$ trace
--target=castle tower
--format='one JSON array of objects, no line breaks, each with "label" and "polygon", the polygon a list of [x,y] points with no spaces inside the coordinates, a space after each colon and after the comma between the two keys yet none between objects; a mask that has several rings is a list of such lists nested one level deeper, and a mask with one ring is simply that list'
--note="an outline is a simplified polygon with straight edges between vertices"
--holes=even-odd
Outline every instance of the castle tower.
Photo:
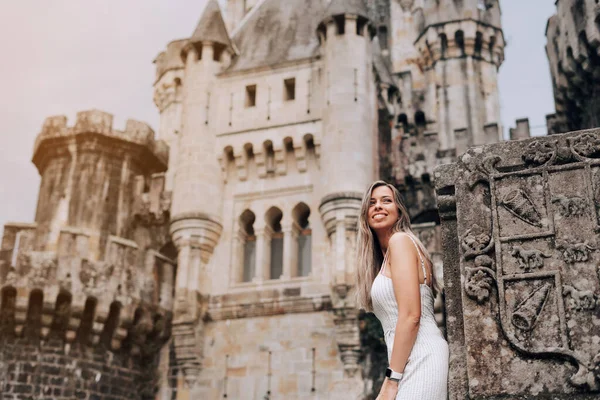
[{"label": "castle tower", "polygon": [[322,194],[320,212],[331,243],[330,259],[334,304],[336,310],[336,333],[341,355],[347,374],[352,377],[358,368],[357,362],[360,351],[357,324],[357,310],[348,293],[354,284],[355,261],[353,244],[356,237],[356,228],[363,192],[376,176],[375,143],[377,136],[375,93],[371,44],[371,35],[367,10],[362,0],[345,1],[333,0],[326,9],[324,17],[318,29],[324,68],[324,93],[322,153],[322,172],[321,176]]},{"label": "castle tower", "polygon": [[173,178],[175,171],[179,152],[178,143],[178,139],[180,134],[182,110],[183,106],[182,102],[183,98],[183,85],[184,65],[181,56],[181,50],[188,44],[187,40],[177,40],[167,44],[167,49],[159,54],[154,61],[156,68],[156,79],[154,83],[154,102],[158,109],[160,114],[160,124],[158,132],[158,139],[165,141],[168,145],[170,150],[169,157],[170,168],[167,172],[165,185],[167,190],[172,190],[173,184]]},{"label": "castle tower", "polygon": [[[501,140],[500,113],[497,78],[497,71],[503,60],[504,40],[501,27],[499,2],[495,0],[470,0],[466,1],[448,0],[437,1],[426,0],[421,3],[406,1],[392,6],[394,29],[392,54],[398,56],[394,61],[395,72],[400,75],[403,106],[398,123],[422,126],[424,131],[436,131],[441,151],[455,148],[457,154],[465,150],[467,146],[493,142]],[[410,63],[406,55],[417,55],[418,64]],[[408,24],[409,28],[401,27],[402,21]],[[415,46],[407,46],[412,41]]]},{"label": "castle tower", "polygon": [[[66,116],[48,117],[35,143],[33,161],[41,176],[41,182],[35,224],[5,224],[0,255],[0,366],[0,379],[3,395],[67,398],[93,398],[110,393],[133,399],[152,399],[159,382],[155,380],[159,351],[170,335],[174,262],[160,252],[169,240],[159,222],[168,208],[168,199],[162,191],[163,173],[166,169],[168,150],[164,143],[153,140],[154,133],[145,123],[129,120],[123,132],[112,128],[112,115],[95,110],[78,113],[74,126],[67,126]],[[21,373],[29,374],[29,380],[23,380]]]},{"label": "castle tower", "polygon": [[206,276],[208,263],[222,231],[221,215],[222,197],[222,186],[221,169],[214,151],[215,147],[216,133],[213,128],[215,122],[213,105],[215,96],[211,96],[215,89],[216,75],[229,65],[233,49],[217,0],[210,0],[206,7],[196,29],[181,52],[185,67],[183,76],[182,111],[182,126],[178,145],[179,153],[174,175],[174,190],[171,212],[171,235],[178,252],[178,268],[176,284],[176,297],[174,327],[174,334],[177,363],[188,380],[194,380],[198,374],[201,351],[195,346],[202,341],[196,337],[196,332],[202,332],[202,327],[195,326],[199,316],[201,294],[207,294],[211,278]]},{"label": "castle tower", "polygon": [[421,1],[404,0],[390,3],[392,31],[390,47],[394,74],[397,78],[401,98],[391,139],[392,176],[405,199],[406,205],[414,223],[439,223],[432,184],[433,169],[438,165],[451,162],[470,146],[502,140],[502,131],[498,90],[498,70],[504,59],[504,41],[500,18],[500,5],[498,0],[425,0]]}]

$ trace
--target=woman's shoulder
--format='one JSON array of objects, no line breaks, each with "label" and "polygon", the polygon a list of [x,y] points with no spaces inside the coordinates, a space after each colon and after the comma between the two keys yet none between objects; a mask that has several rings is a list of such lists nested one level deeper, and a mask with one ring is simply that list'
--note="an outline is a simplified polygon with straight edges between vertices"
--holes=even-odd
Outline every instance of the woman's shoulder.
[{"label": "woman's shoulder", "polygon": [[412,238],[409,233],[401,231],[393,233],[389,240],[389,246],[392,248],[408,248],[409,246],[413,249],[415,245]]},{"label": "woman's shoulder", "polygon": [[409,234],[405,232],[400,231],[398,232],[394,232],[394,233],[390,238],[389,246],[400,246],[402,247],[405,246],[410,245],[414,246],[412,239]]}]

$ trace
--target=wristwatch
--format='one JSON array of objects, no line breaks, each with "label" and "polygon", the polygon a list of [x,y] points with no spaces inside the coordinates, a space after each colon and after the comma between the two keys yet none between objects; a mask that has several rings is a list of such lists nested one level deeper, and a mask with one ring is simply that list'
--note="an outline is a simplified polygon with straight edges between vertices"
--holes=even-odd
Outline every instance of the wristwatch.
[{"label": "wristwatch", "polygon": [[400,373],[395,371],[388,367],[386,370],[386,376],[389,380],[397,382],[399,382],[401,381],[403,377],[403,373]]}]

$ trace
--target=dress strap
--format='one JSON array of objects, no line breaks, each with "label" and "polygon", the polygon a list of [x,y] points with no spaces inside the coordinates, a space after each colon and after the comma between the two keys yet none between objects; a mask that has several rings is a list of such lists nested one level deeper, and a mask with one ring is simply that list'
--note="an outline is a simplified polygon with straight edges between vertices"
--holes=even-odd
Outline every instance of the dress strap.
[{"label": "dress strap", "polygon": [[422,255],[418,245],[412,236],[413,235],[408,234],[407,235],[411,240],[415,246],[417,250],[421,264],[424,276],[424,283],[427,284],[427,273]]},{"label": "dress strap", "polygon": [[389,246],[384,256],[384,258],[382,262],[382,266],[380,270],[380,274],[384,274],[385,268],[387,264],[389,252]]}]

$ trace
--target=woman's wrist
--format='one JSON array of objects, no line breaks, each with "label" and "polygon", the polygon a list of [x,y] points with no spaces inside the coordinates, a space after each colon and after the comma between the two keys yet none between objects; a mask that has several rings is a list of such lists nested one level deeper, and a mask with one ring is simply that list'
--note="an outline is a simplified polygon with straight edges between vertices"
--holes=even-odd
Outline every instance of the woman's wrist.
[{"label": "woman's wrist", "polygon": [[399,382],[394,380],[390,380],[390,379],[386,377],[385,380],[386,384],[397,388],[399,384]]}]

